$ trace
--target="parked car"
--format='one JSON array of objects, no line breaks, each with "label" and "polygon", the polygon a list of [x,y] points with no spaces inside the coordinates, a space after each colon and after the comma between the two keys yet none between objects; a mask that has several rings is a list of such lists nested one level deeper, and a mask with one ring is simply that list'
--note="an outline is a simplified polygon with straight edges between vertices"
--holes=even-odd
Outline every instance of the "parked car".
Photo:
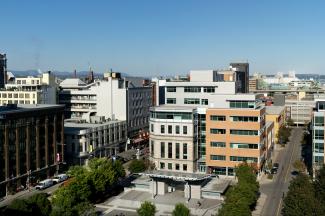
[{"label": "parked car", "polygon": [[279,167],[279,163],[274,163],[273,166],[273,168],[278,169]]},{"label": "parked car", "polygon": [[58,175],[54,177],[53,178],[52,180],[54,181],[52,182],[56,184],[62,182],[68,179],[68,175],[66,174],[60,174]]},{"label": "parked car", "polygon": [[51,179],[47,179],[43,181],[42,181],[37,184],[35,188],[38,190],[43,190],[47,188],[52,186],[53,184],[53,180]]}]

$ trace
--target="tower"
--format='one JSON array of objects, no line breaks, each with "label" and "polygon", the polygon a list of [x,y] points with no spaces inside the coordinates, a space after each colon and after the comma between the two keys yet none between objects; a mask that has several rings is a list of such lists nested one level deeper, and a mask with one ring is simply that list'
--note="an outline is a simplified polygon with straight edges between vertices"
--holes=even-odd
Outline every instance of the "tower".
[{"label": "tower", "polygon": [[238,92],[243,93],[248,93],[249,91],[249,63],[247,62],[245,63],[230,63],[230,66],[233,68],[235,68],[236,76],[236,81],[238,82],[239,86]]},{"label": "tower", "polygon": [[7,65],[7,63],[6,54],[1,54],[0,52],[0,88],[4,88],[6,81]]}]

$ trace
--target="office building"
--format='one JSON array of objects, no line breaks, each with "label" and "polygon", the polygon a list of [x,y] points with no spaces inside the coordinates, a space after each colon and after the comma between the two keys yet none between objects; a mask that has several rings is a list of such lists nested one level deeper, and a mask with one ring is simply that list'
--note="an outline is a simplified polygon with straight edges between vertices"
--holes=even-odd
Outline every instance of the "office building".
[{"label": "office building", "polygon": [[57,85],[55,81],[55,78],[50,71],[44,73],[38,77],[31,76],[19,78],[14,78],[10,81],[5,84],[5,89],[0,90],[0,105],[13,104],[57,104]]},{"label": "office building", "polygon": [[0,89],[4,88],[6,81],[7,65],[7,63],[6,54],[1,54],[0,52]]},{"label": "office building", "polygon": [[266,106],[266,113],[265,118],[266,116],[266,121],[269,121],[274,123],[274,139],[275,143],[278,143],[278,132],[281,126],[283,126],[286,122],[286,110],[284,106]]},{"label": "office building", "polygon": [[64,133],[66,146],[67,164],[76,164],[81,165],[86,164],[89,159],[93,157],[108,157],[116,154],[121,151],[125,149],[127,138],[127,128],[126,121],[114,120],[107,121],[105,118],[96,116],[91,116],[88,122],[83,121],[71,120],[66,120],[64,128]]},{"label": "office building", "polygon": [[235,63],[230,63],[230,66],[235,70],[236,78],[236,82],[237,80],[239,84],[239,88],[238,92],[243,93],[248,93],[249,91],[249,63],[239,63],[233,62]]},{"label": "office building", "polygon": [[27,182],[31,183],[40,177],[44,178],[53,174],[59,169],[58,164],[64,162],[64,106],[60,105],[9,105],[0,107],[0,193],[2,197],[11,191],[15,191],[21,185],[28,186]]},{"label": "office building", "polygon": [[152,104],[152,85],[145,86],[142,78],[136,78],[130,77],[126,78],[122,78],[120,73],[104,73],[104,80],[97,80],[92,83],[87,84],[78,79],[66,79],[60,83],[59,103],[67,105],[65,110],[66,118],[81,119],[89,119],[89,116],[103,116],[107,120],[126,120],[128,127],[128,136],[131,137],[136,136],[140,130],[147,130],[149,121],[149,108]]}]

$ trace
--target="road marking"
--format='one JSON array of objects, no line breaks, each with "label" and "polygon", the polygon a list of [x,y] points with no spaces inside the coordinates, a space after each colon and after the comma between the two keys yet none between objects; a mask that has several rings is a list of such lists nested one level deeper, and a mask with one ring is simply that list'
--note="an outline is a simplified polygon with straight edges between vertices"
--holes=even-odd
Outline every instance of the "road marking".
[{"label": "road marking", "polygon": [[276,216],[278,216],[280,211],[280,209],[282,202],[283,199],[281,198],[277,211]]}]

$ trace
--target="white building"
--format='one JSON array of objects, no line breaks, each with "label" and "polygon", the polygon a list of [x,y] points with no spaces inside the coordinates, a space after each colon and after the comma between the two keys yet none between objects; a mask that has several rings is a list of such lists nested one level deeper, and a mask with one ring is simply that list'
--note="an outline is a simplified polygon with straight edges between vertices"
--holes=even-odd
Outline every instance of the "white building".
[{"label": "white building", "polygon": [[87,85],[79,79],[65,79],[60,85],[61,90],[59,94],[59,102],[66,105],[66,118],[87,119],[92,115],[102,116],[106,119],[117,120],[126,120],[128,125],[128,132],[130,136],[139,132],[139,130],[147,129],[149,121],[149,108],[152,104],[152,88],[149,86],[144,86],[141,78],[121,78],[119,73],[111,73],[105,75],[105,80],[98,80],[93,83]]},{"label": "white building", "polygon": [[71,164],[85,164],[92,157],[106,157],[114,155],[120,151],[120,149],[124,148],[126,143],[127,137],[127,126],[125,121],[114,120],[108,121],[100,117],[95,116],[90,118],[91,120],[89,123],[82,121],[73,120],[65,121],[64,128],[64,133],[66,146],[67,162]]},{"label": "white building", "polygon": [[5,89],[0,90],[0,105],[13,104],[57,104],[57,85],[55,81],[55,77],[49,72],[45,72],[39,77],[35,77],[31,76],[20,78],[14,78],[10,81],[5,84]]}]

